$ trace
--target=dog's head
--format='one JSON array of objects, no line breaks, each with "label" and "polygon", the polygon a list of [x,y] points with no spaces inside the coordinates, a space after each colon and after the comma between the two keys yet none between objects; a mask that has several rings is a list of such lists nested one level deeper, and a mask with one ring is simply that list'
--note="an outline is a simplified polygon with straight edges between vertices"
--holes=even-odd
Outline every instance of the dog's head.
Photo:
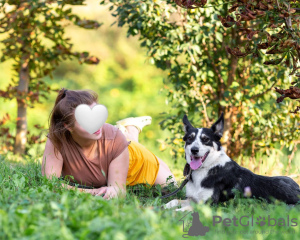
[{"label": "dog's head", "polygon": [[194,128],[189,121],[186,115],[183,117],[183,121],[185,130],[185,136],[182,138],[185,142],[185,156],[187,162],[193,170],[200,168],[203,164],[205,167],[205,161],[208,161],[213,158],[211,157],[221,150],[221,145],[220,140],[223,134],[224,124],[224,117],[222,113],[219,119],[213,124],[211,128]]}]

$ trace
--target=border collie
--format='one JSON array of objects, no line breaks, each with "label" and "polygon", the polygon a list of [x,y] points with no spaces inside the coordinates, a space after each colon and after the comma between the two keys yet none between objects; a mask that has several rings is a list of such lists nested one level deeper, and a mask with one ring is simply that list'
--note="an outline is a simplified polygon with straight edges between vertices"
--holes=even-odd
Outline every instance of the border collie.
[{"label": "border collie", "polygon": [[223,134],[224,124],[223,112],[219,119],[213,124],[211,128],[194,128],[189,121],[186,115],[183,118],[185,133],[183,139],[185,142],[185,157],[187,162],[184,171],[185,177],[190,170],[192,170],[189,180],[186,185],[186,194],[187,200],[173,200],[166,204],[164,208],[171,208],[179,205],[183,208],[176,210],[179,211],[190,210],[190,200],[197,203],[201,201],[206,202],[209,200],[214,204],[225,201],[234,197],[236,190],[242,193],[246,190],[251,197],[266,199],[269,203],[274,199],[281,200],[288,204],[296,204],[300,199],[300,192],[299,185],[289,177],[281,176],[271,177],[256,175],[249,170],[240,166],[234,161],[227,156],[221,145],[220,140]]}]

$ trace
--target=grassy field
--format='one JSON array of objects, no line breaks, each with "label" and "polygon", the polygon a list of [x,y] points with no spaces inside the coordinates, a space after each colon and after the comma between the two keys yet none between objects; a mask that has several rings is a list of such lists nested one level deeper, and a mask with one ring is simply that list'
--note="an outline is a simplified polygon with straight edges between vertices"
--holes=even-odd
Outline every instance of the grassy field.
[{"label": "grassy field", "polygon": [[[107,201],[89,194],[82,193],[77,190],[67,190],[62,188],[58,180],[48,180],[41,175],[39,161],[26,160],[22,163],[12,163],[1,157],[0,165],[0,239],[111,239],[183,239],[183,234],[187,234],[192,222],[191,212],[179,212],[163,209],[162,205],[172,199],[160,200],[161,191],[159,187],[148,188],[144,187],[132,187],[127,189],[126,199],[114,199]],[[209,227],[209,231],[203,236],[192,237],[185,235],[185,237],[196,239],[300,239],[299,224],[299,214],[300,206],[289,206],[279,202],[270,204],[257,200],[241,198],[236,198],[226,203],[215,206],[204,204],[194,205],[194,211],[198,212],[200,220],[204,226]],[[179,198],[184,198],[184,190],[178,194]],[[184,221],[184,233],[183,228],[182,216]],[[173,190],[171,186],[169,191]]]}]

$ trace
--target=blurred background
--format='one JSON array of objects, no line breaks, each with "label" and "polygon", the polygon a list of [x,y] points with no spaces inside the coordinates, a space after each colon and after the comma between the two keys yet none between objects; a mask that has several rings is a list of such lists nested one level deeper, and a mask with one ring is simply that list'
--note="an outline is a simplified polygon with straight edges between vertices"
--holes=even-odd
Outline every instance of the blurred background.
[{"label": "blurred background", "polygon": [[[127,38],[125,28],[120,28],[116,25],[110,26],[115,20],[110,13],[107,6],[100,6],[98,2],[94,1],[87,1],[87,6],[73,6],[73,12],[84,18],[94,19],[105,24],[96,30],[86,30],[70,24],[66,29],[66,35],[72,39],[74,51],[87,51],[91,54],[100,58],[100,63],[96,65],[79,64],[76,60],[72,61],[68,60],[64,61],[55,71],[53,75],[53,79],[47,78],[46,82],[50,84],[53,88],[65,88],[73,90],[84,89],[91,89],[99,95],[99,103],[105,105],[108,110],[108,116],[107,123],[114,124],[118,120],[129,117],[148,116],[152,116],[152,124],[145,127],[140,135],[140,142],[162,159],[166,160],[171,164],[170,155],[167,151],[162,152],[164,145],[158,140],[164,140],[170,133],[166,130],[160,130],[159,122],[163,120],[160,115],[168,106],[166,104],[166,98],[163,92],[163,79],[166,74],[152,65],[147,61],[145,49],[141,49],[137,36]],[[48,119],[56,98],[56,93],[50,93],[48,102],[44,100],[42,104],[36,104],[34,108],[28,108],[28,129],[33,133],[38,134],[39,131],[32,126],[38,124],[48,129]],[[5,89],[11,81],[12,72],[11,69],[12,61],[7,61],[0,64],[0,89]],[[8,101],[0,97],[0,120],[5,113],[9,113],[12,119],[16,119],[17,113],[17,104],[15,100]],[[44,143],[40,146],[37,146],[29,151],[30,155],[40,157],[44,148]],[[12,131],[10,133],[15,133],[15,121],[11,121],[8,125]],[[42,134],[45,138],[46,131]]]},{"label": "blurred background", "polygon": [[[46,82],[54,88],[65,88],[73,90],[80,89],[93,89],[99,96],[99,103],[105,105],[108,110],[108,116],[107,123],[114,124],[118,120],[129,117],[146,116],[151,116],[153,120],[151,125],[144,128],[140,136],[140,142],[169,165],[177,178],[182,177],[182,170],[185,163],[185,159],[179,159],[176,164],[172,158],[172,152],[163,141],[167,138],[172,137],[172,133],[167,130],[162,130],[159,124],[163,119],[161,113],[169,109],[165,91],[166,87],[163,82],[168,73],[157,68],[148,61],[146,50],[141,48],[137,37],[127,37],[126,28],[118,28],[116,24],[111,26],[115,19],[108,10],[109,6],[100,6],[97,1],[87,1],[87,6],[72,7],[78,15],[104,23],[98,30],[87,30],[71,25],[66,28],[67,35],[71,38],[74,45],[74,50],[81,51],[87,51],[100,59],[100,63],[96,65],[80,65],[77,60],[72,61],[66,60],[54,72],[53,79],[46,78]],[[244,159],[244,166],[260,174],[285,175],[289,174],[299,181],[299,171],[300,163],[295,160],[292,164],[292,171],[284,172],[289,161],[288,157],[290,153],[289,149],[282,148],[267,155],[256,156],[259,165],[250,160]],[[47,129],[49,116],[55,101],[56,93],[51,93],[48,100],[40,104],[36,104],[34,108],[28,108],[28,129],[34,133],[40,132],[32,126],[38,124]],[[0,119],[8,112],[13,120],[8,125],[14,135],[17,112],[16,100],[8,101],[0,97]],[[7,61],[0,64],[0,89],[5,89],[10,82],[12,75],[11,66],[13,61]],[[44,143],[31,148],[28,156],[41,159],[44,148]],[[293,160],[300,159],[299,149],[293,156]],[[44,130],[43,137],[48,133]],[[178,122],[183,121],[178,118]]]}]

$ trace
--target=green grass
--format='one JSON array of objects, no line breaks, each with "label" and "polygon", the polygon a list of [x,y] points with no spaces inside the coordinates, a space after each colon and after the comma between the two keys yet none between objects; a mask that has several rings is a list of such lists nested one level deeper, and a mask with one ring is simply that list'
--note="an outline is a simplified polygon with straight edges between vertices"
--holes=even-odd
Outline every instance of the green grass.
[{"label": "green grass", "polygon": [[[158,198],[161,194],[160,187],[147,188],[142,186],[135,186],[127,189],[126,199],[114,199],[107,201],[89,194],[82,193],[77,190],[65,190],[57,179],[49,180],[43,177],[40,172],[40,162],[29,160],[24,163],[11,163],[1,157],[0,164],[0,239],[108,239],[183,239],[183,233],[181,218],[189,212],[178,212],[171,210],[164,210],[161,206],[172,198],[162,200]],[[195,239],[300,239],[299,227],[283,226],[259,226],[255,223],[258,216],[277,219],[282,218],[286,219],[288,215],[290,220],[295,217],[298,226],[300,224],[299,217],[300,206],[291,206],[278,202],[271,204],[253,199],[236,198],[228,202],[214,206],[203,204],[194,205],[194,210],[198,212],[202,223],[211,229],[205,236],[189,237]],[[228,218],[250,216],[254,215],[254,226],[233,226],[233,222],[229,227],[219,224],[213,225],[213,216],[219,216],[223,219]],[[185,218],[185,231],[193,218],[190,213]],[[184,198],[184,191],[180,191],[179,197]],[[247,217],[241,223],[246,224]],[[169,191],[175,189],[170,187]]]}]

